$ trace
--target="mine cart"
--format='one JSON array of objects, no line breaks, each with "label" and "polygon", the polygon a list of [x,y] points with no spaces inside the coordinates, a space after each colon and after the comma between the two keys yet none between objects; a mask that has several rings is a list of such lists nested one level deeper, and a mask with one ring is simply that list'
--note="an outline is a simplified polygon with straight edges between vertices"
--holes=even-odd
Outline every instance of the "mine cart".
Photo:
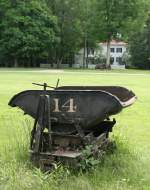
[{"label": "mine cart", "polygon": [[93,154],[97,154],[99,150],[107,148],[109,141],[109,134],[116,122],[115,119],[110,120],[110,116],[117,114],[122,111],[122,109],[131,105],[135,102],[136,98],[134,93],[125,88],[116,86],[65,86],[59,87],[57,86],[51,90],[47,90],[48,86],[45,82],[43,85],[39,84],[36,84],[44,87],[44,90],[30,90],[24,91],[16,95],[10,100],[9,105],[13,107],[19,107],[27,114],[34,118],[34,125],[31,134],[31,143],[30,147],[31,159],[36,166],[48,170],[55,163],[59,162],[71,165],[78,164],[82,158],[82,153],[86,146],[93,145]]}]

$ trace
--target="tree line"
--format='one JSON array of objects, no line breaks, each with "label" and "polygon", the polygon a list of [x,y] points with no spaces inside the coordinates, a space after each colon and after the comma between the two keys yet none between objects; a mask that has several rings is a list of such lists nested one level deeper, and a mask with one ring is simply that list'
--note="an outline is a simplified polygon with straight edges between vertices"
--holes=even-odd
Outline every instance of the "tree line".
[{"label": "tree line", "polygon": [[[46,62],[52,65],[57,64],[58,69],[68,59],[70,59],[70,66],[72,66],[75,54],[82,48],[84,49],[84,56],[83,67],[87,67],[87,59],[85,58],[89,48],[93,48],[96,47],[97,42],[103,41],[107,41],[107,55],[106,66],[109,67],[110,63],[110,40],[115,39],[124,40],[129,43],[131,55],[130,61],[135,66],[142,68],[148,68],[147,63],[149,66],[150,59],[147,55],[150,49],[149,36],[150,25],[149,6],[149,0],[72,0],[0,0],[0,66],[10,66],[37,67],[42,62]],[[142,63],[139,58],[136,60],[137,55],[140,56],[138,51],[146,44],[146,52],[141,56],[144,58]]]}]

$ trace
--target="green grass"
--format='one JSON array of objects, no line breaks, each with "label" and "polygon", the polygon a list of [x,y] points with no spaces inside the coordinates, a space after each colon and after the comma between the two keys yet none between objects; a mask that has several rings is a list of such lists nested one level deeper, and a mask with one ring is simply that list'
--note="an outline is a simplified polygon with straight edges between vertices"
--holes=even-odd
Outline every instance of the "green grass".
[{"label": "green grass", "polygon": [[[67,190],[100,190],[150,190],[150,116],[150,72],[148,71],[127,70],[119,71],[104,71],[86,70],[81,72],[81,70],[66,70],[59,73],[47,72],[40,72],[39,68],[35,70],[31,69],[0,69],[0,190],[26,190],[30,189],[41,190],[58,189]],[[33,123],[32,119],[27,116],[24,116],[20,110],[11,108],[7,105],[9,100],[14,94],[27,89],[40,89],[30,83],[35,82],[39,83],[46,82],[51,85],[56,85],[57,78],[60,78],[60,85],[117,85],[126,87],[133,90],[138,97],[138,101],[131,107],[114,117],[118,120],[112,136],[116,139],[117,149],[113,154],[106,155],[101,164],[91,171],[84,173],[74,173],[65,168],[61,167],[49,175],[43,174],[37,169],[33,167],[29,160],[28,148],[29,140],[29,133]]]}]

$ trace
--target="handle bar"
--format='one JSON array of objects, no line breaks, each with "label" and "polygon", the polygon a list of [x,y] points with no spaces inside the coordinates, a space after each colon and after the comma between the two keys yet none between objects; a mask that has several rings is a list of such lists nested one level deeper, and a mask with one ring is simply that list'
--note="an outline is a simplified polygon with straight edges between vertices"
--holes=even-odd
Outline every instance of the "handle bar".
[{"label": "handle bar", "polygon": [[44,88],[45,91],[47,87],[50,88],[56,89],[54,88],[56,87],[48,86],[47,83],[42,84],[36,83],[31,83],[34,85],[41,86],[45,87]]},{"label": "handle bar", "polygon": [[47,87],[50,88],[54,89],[58,88],[59,83],[60,79],[58,79],[57,82],[56,87],[54,87],[47,85],[47,83],[40,84],[38,83],[31,83],[34,85],[45,87],[44,88],[45,91]]}]

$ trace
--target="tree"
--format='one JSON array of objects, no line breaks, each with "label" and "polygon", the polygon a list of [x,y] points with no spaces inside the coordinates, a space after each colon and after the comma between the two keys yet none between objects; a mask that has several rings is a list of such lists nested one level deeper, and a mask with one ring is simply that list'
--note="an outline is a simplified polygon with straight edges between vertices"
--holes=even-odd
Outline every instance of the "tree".
[{"label": "tree", "polygon": [[4,57],[8,57],[14,60],[14,65],[18,67],[18,59],[25,64],[36,64],[37,57],[38,58],[46,57],[49,49],[57,40],[57,21],[45,4],[39,0],[27,0],[23,1],[19,0],[2,0],[0,8],[0,14],[3,19],[0,25],[0,52]]},{"label": "tree", "polygon": [[97,34],[100,36],[99,39],[107,42],[107,59],[106,64],[108,68],[110,65],[110,43],[112,39],[125,38],[125,34],[127,34],[127,31],[130,31],[130,23],[139,19],[137,19],[140,12],[140,7],[143,3],[143,1],[137,0],[97,0],[96,6],[97,18]]},{"label": "tree", "polygon": [[138,68],[143,69],[150,69],[150,15],[145,25],[145,29],[144,27],[143,31],[139,31],[134,34],[130,40],[130,49],[131,59],[132,65]]},{"label": "tree", "polygon": [[74,52],[75,53],[79,50],[81,42],[81,38],[82,30],[80,17],[81,9],[80,4],[80,0],[75,0],[77,1],[71,0],[47,0],[47,3],[51,10],[52,9],[53,10],[53,14],[58,17],[59,33],[60,40],[58,44],[54,46],[52,50],[50,50],[54,53],[50,53],[50,59],[54,61],[57,65],[58,69],[60,67],[62,62],[66,60],[65,59],[71,56],[74,56]]},{"label": "tree", "polygon": [[83,61],[83,68],[88,68],[88,59],[89,49],[92,48],[96,48],[96,43],[97,39],[94,33],[95,31],[95,27],[98,27],[95,24],[95,19],[94,10],[95,0],[81,0],[80,4],[81,4],[82,9],[82,13],[80,14],[80,18],[82,29],[82,46],[84,50]]},{"label": "tree", "polygon": [[77,1],[71,0],[46,0],[49,7],[53,10],[53,14],[57,16],[58,18],[59,25],[60,31],[59,35],[60,37],[60,43],[56,46],[53,49],[53,53],[51,53],[51,55],[55,55],[55,59],[54,56],[51,56],[51,60],[55,60],[58,66],[59,67],[63,61],[65,61],[66,58],[71,56],[78,52],[81,48],[84,48],[84,56],[83,67],[88,66],[88,62],[85,55],[87,54],[88,56],[88,48],[94,46],[96,41],[95,36],[93,33],[93,23],[94,18],[92,16],[94,11],[93,8],[93,4],[95,0],[75,0]]},{"label": "tree", "polygon": [[139,23],[143,26],[147,13],[146,6],[150,0],[83,0],[23,0],[0,0],[0,17],[1,21],[0,26],[0,59],[14,60],[14,65],[34,65],[42,59],[48,59],[50,64],[56,63],[59,68],[62,62],[63,64],[67,58],[74,57],[74,54],[84,47],[84,57],[83,66],[88,68],[88,53],[90,48],[94,48],[99,41],[107,41],[108,50],[107,53],[107,68],[110,64],[110,42],[112,38],[119,38],[128,40],[130,35],[131,37],[139,27]]}]

